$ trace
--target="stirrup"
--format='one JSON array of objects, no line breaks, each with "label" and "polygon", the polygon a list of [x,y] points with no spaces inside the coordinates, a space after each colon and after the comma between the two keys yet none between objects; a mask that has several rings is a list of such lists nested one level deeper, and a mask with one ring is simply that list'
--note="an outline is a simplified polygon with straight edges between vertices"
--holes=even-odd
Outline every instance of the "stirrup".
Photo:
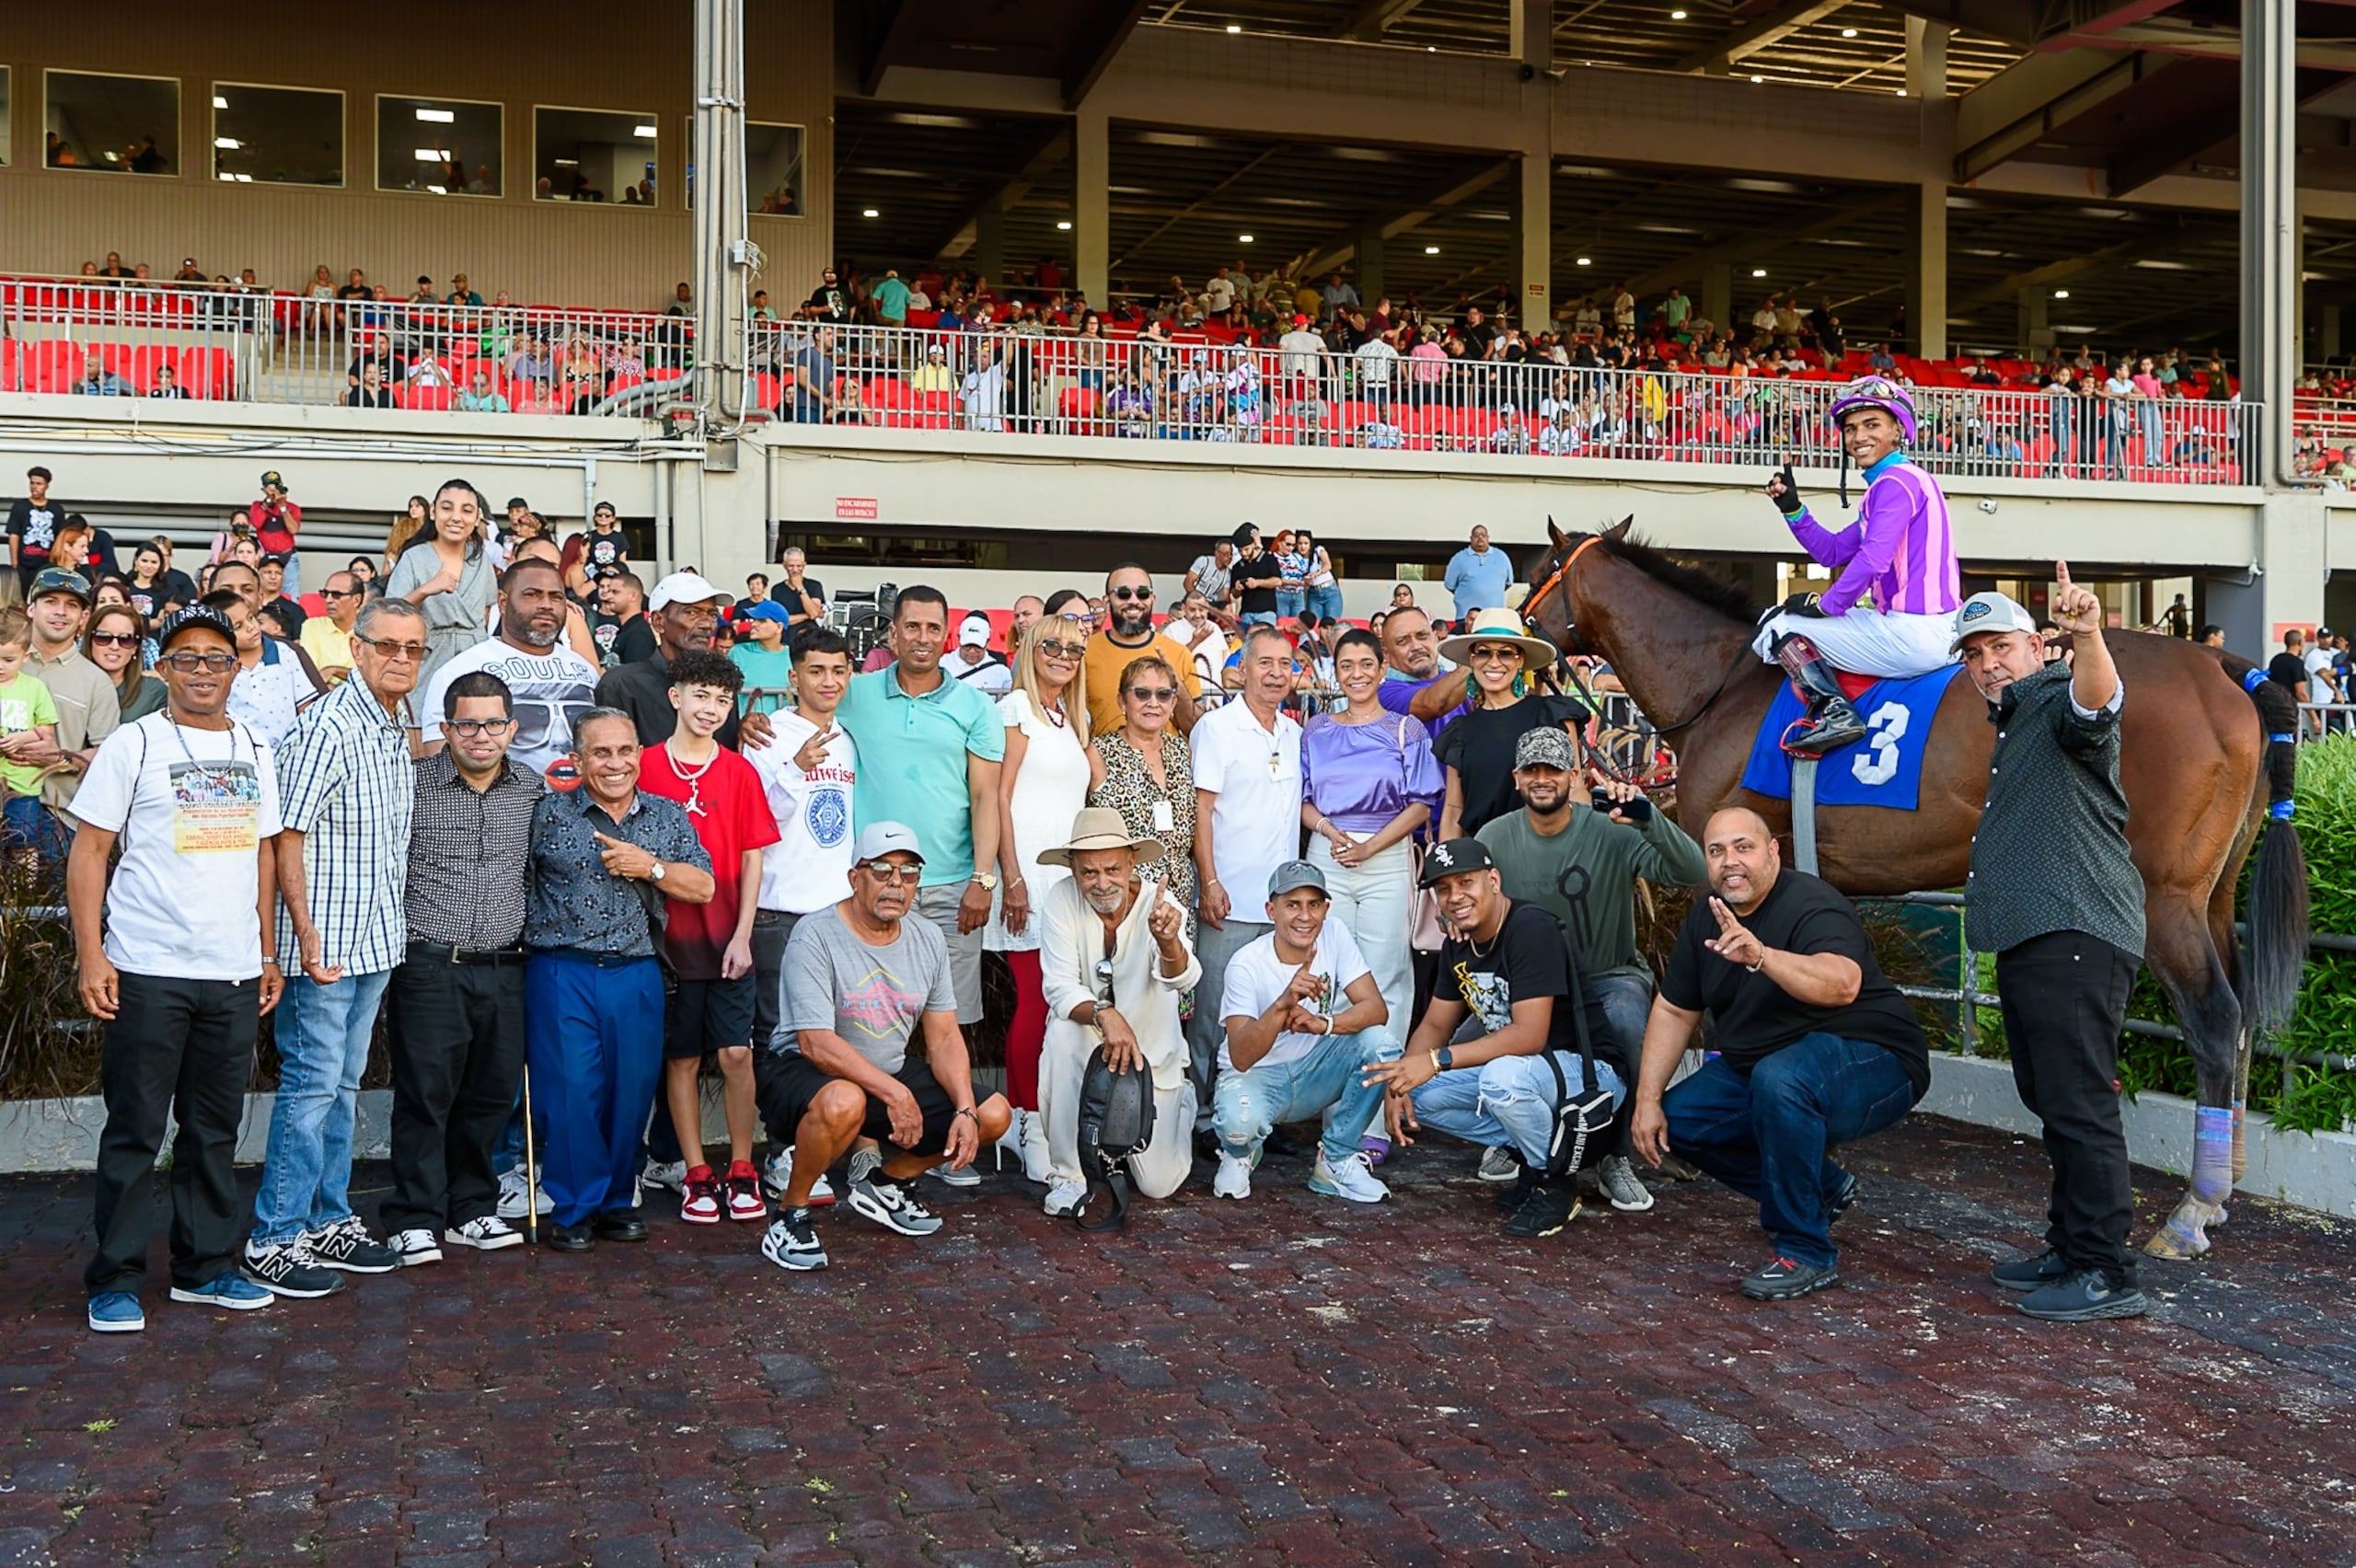
[{"label": "stirrup", "polygon": [[1782,744],[1787,752],[1818,756],[1863,739],[1868,730],[1844,698],[1825,702],[1820,711],[1811,714],[1798,732]]}]

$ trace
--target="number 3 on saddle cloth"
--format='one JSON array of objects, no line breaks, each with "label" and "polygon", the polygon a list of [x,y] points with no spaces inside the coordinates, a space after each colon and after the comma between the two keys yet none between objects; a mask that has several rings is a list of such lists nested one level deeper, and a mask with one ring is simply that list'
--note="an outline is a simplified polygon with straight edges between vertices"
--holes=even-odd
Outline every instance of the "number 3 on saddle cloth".
[{"label": "number 3 on saddle cloth", "polygon": [[[1910,811],[1917,809],[1923,760],[1937,708],[1962,667],[1953,663],[1922,676],[1873,680],[1842,673],[1838,679],[1867,729],[1863,739],[1825,755],[1819,768],[1816,801],[1819,806],[1879,806]],[[1767,797],[1788,800],[1793,794],[1793,758],[1780,744],[1793,724],[1806,718],[1807,700],[1786,681],[1770,706],[1754,742],[1741,778],[1741,787]]]}]

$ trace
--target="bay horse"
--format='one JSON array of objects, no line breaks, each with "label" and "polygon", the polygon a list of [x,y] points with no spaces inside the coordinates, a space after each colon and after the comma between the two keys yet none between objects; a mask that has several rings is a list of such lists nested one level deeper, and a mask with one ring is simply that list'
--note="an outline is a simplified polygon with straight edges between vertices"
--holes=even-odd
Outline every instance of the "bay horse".
[{"label": "bay horse", "polygon": [[[2146,963],[2179,1017],[2195,1064],[2199,1105],[2233,1110],[2233,1180],[2245,1170],[2241,1128],[2254,1027],[2279,1027],[2294,1004],[2306,938],[2306,870],[2289,821],[2275,823],[2252,880],[2250,983],[2242,986],[2234,926],[2237,878],[2274,799],[2289,799],[2289,744],[2268,765],[2269,732],[2291,730],[2296,712],[2279,687],[2244,688],[2247,662],[2171,637],[2117,629],[2105,635],[2129,698],[2121,723],[2121,783],[2131,809],[2127,831],[2146,893]],[[1566,535],[1549,520],[1550,545],[1529,566],[1522,615],[1566,652],[1601,655],[1677,758],[1678,818],[1695,839],[1713,811],[1733,804],[1755,809],[1780,833],[1790,830],[1791,803],[1743,790],[1739,782],[1761,723],[1785,676],[1750,651],[1757,615],[1738,585],[1676,559],[1633,536],[1626,520],[1599,535]],[[1985,701],[1965,675],[1949,686],[1934,716],[1915,812],[1877,807],[1819,807],[1816,823],[1821,876],[1850,895],[1886,895],[1963,885],[1995,734]],[[2208,1226],[2223,1223],[2231,1183],[2197,1175],[2192,1188],[2144,1250],[2154,1256],[2188,1259],[2209,1250]]]}]

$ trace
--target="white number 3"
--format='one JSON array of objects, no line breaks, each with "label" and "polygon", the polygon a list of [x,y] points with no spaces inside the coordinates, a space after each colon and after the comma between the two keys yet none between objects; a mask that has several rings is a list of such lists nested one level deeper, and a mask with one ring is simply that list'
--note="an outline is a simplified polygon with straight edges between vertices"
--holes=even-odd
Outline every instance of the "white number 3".
[{"label": "white number 3", "polygon": [[1867,721],[1866,749],[1858,752],[1852,762],[1853,776],[1862,784],[1877,787],[1894,778],[1900,767],[1899,743],[1906,733],[1910,719],[1909,708],[1895,702],[1886,702],[1874,712]]}]

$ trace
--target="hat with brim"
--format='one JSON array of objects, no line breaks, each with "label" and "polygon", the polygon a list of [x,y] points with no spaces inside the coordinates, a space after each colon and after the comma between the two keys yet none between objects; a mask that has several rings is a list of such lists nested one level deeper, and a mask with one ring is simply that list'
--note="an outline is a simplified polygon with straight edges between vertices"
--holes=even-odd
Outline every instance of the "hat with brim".
[{"label": "hat with brim", "polygon": [[1068,843],[1045,850],[1036,857],[1037,865],[1070,868],[1073,854],[1091,850],[1129,849],[1141,860],[1158,859],[1165,852],[1162,842],[1152,836],[1132,836],[1117,810],[1104,807],[1088,807],[1076,813]]},{"label": "hat with brim", "polygon": [[1466,630],[1439,642],[1439,656],[1454,664],[1464,664],[1475,645],[1507,643],[1519,648],[1526,669],[1551,668],[1559,652],[1553,641],[1532,635],[1516,612],[1500,606],[1477,610],[1466,620]]}]

